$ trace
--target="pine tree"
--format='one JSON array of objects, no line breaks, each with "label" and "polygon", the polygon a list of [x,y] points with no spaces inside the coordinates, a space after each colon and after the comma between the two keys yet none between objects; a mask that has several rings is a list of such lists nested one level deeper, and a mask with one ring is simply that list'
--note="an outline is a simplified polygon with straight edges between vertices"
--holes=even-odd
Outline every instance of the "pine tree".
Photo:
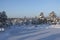
[{"label": "pine tree", "polygon": [[49,17],[56,18],[57,17],[54,11],[52,11],[49,15]]},{"label": "pine tree", "polygon": [[7,16],[5,11],[1,12],[0,13],[0,25],[1,23],[0,27],[2,27],[6,24]]}]

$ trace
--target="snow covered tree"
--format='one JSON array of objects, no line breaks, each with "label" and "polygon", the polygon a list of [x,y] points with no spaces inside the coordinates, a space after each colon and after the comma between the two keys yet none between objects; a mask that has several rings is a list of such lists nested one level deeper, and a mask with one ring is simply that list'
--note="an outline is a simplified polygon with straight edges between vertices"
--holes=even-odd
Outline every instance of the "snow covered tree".
[{"label": "snow covered tree", "polygon": [[40,18],[44,18],[44,13],[42,11],[40,14]]},{"label": "snow covered tree", "polygon": [[1,12],[0,13],[0,27],[2,27],[6,24],[7,16],[5,11]]},{"label": "snow covered tree", "polygon": [[54,11],[52,11],[49,15],[49,17],[54,18],[56,18],[57,17]]},{"label": "snow covered tree", "polygon": [[52,23],[56,24],[56,19],[57,21],[56,17],[57,18],[56,14],[53,10],[49,15],[49,19],[51,23],[52,25]]},{"label": "snow covered tree", "polygon": [[43,12],[41,12],[39,17],[38,18],[39,24],[42,24],[47,23],[47,19],[45,17]]},{"label": "snow covered tree", "polygon": [[3,11],[1,16],[2,16],[3,23],[4,22],[6,22],[7,18],[7,16],[5,11]]}]

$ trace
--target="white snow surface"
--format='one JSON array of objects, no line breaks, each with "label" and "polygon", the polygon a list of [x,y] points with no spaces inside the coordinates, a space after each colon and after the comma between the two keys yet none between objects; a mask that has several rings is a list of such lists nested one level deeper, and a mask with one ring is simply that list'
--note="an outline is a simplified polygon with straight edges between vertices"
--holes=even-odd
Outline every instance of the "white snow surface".
[{"label": "white snow surface", "polygon": [[14,25],[16,26],[11,26],[11,28],[7,29],[3,32],[0,32],[0,40],[60,40],[60,24],[53,25],[43,24],[41,25],[24,25],[20,26]]}]

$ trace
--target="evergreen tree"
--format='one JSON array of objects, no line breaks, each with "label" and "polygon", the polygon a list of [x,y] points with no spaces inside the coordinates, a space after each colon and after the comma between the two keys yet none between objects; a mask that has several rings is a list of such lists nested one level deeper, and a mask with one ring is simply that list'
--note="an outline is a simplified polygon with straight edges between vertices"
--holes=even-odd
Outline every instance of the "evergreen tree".
[{"label": "evergreen tree", "polygon": [[49,15],[49,17],[56,18],[57,17],[54,11],[52,11]]},{"label": "evergreen tree", "polygon": [[42,18],[44,18],[44,13],[42,11],[40,14],[41,19]]},{"label": "evergreen tree", "polygon": [[2,27],[6,24],[7,16],[5,11],[1,12],[0,13],[0,27]]},{"label": "evergreen tree", "polygon": [[42,24],[47,23],[47,19],[45,17],[43,12],[41,12],[39,18],[38,17],[39,24]]},{"label": "evergreen tree", "polygon": [[3,23],[4,22],[6,22],[7,18],[7,16],[5,11],[3,11],[1,16],[2,16]]},{"label": "evergreen tree", "polygon": [[51,24],[53,23],[57,23],[55,22],[57,17],[55,12],[53,10],[49,15],[49,17]]}]

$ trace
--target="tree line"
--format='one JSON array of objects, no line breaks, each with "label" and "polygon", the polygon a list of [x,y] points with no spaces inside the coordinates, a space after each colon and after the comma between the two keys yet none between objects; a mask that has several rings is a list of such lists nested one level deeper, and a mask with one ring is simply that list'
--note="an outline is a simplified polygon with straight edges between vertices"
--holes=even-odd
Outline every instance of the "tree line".
[{"label": "tree line", "polygon": [[[36,17],[31,19],[32,21],[27,20],[27,18],[25,17],[27,21],[24,22],[23,20],[23,24],[29,25],[28,24],[30,23],[35,25],[40,24],[47,24],[47,23],[51,24],[49,23],[53,24],[51,23],[57,24],[55,23],[59,22],[59,18],[57,18],[57,16],[55,12],[53,10],[49,15],[48,17],[45,17],[43,12],[40,13],[39,17]],[[0,12],[0,27],[2,27],[6,26],[8,22],[7,23],[8,19],[8,18],[5,11],[1,11],[3,12]],[[9,24],[12,24],[11,20],[8,21],[10,21]],[[17,21],[16,24],[18,24]],[[22,17],[22,19],[23,19],[23,18]]]}]

